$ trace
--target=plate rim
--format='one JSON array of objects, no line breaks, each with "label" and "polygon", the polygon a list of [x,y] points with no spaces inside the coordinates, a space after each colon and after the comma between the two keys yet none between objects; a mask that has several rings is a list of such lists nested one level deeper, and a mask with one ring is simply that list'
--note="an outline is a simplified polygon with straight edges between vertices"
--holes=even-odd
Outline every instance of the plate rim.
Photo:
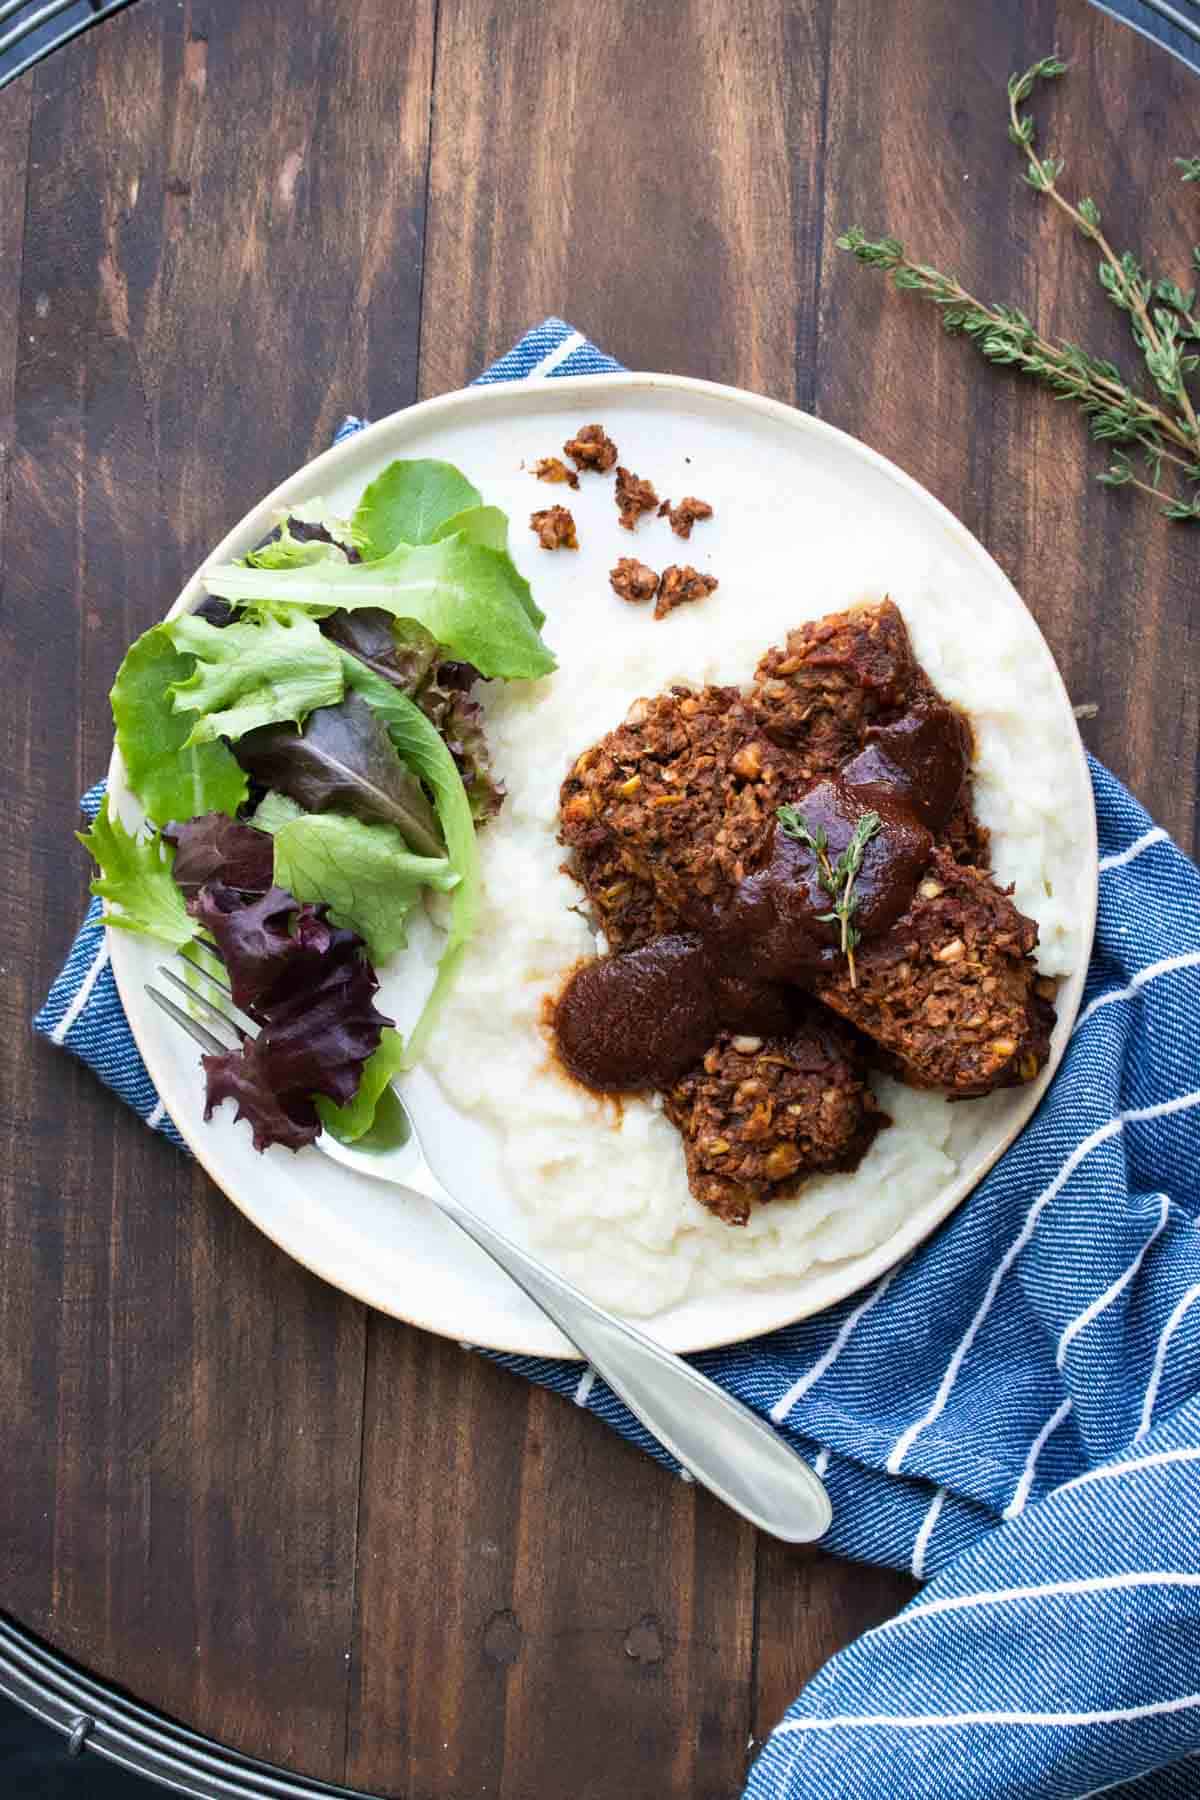
[{"label": "plate rim", "polygon": [[[1063,675],[1036,618],[996,559],[943,502],[893,461],[848,432],[789,403],[733,386],[684,375],[643,371],[614,371],[571,376],[532,376],[462,388],[402,407],[352,432],[295,470],[245,513],[193,571],[163,619],[188,611],[201,591],[202,571],[237,554],[240,543],[263,534],[281,506],[319,495],[322,482],[359,457],[370,443],[467,409],[488,410],[544,384],[565,395],[660,390],[721,401],[850,451],[907,492],[998,582],[1008,604],[1020,610],[1040,641],[1068,716],[1074,711]],[[944,1187],[873,1250],[826,1265],[817,1293],[794,1306],[783,1306],[776,1322],[753,1331],[756,1338],[830,1309],[893,1270],[960,1207],[1030,1123],[1061,1065],[1080,1007],[1095,932],[1099,881],[1097,821],[1085,747],[1076,725],[1070,745],[1087,802],[1083,851],[1092,872],[1083,897],[1085,955],[1064,982],[1050,1059],[1036,1082],[1026,1088],[1026,1104],[987,1159]],[[156,1070],[126,997],[126,983],[135,978],[125,964],[123,934],[106,929],[113,976],[129,1028],[153,1084],[192,1155],[229,1202],[285,1254],[332,1287],[372,1309],[440,1337],[477,1343],[464,1326],[423,1314],[416,1296],[394,1305],[366,1294],[306,1255],[303,1243],[283,1229],[270,1229],[224,1183],[205,1156],[203,1129],[185,1127],[172,1104],[173,1072]],[[562,1349],[531,1341],[518,1327],[502,1341],[476,1345],[501,1354],[579,1362],[585,1359],[564,1339]],[[679,1352],[690,1355],[746,1341],[744,1332],[720,1333]],[[123,786],[123,770],[115,739],[106,777],[110,788]],[[656,1317],[638,1323],[654,1336]]]}]

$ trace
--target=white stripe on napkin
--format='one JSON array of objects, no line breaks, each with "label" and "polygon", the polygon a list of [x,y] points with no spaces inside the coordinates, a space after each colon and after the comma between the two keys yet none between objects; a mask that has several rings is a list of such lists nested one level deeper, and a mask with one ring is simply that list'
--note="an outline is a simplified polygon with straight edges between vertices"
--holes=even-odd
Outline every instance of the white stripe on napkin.
[{"label": "white stripe on napkin", "polygon": [[1106,1005],[1133,997],[1148,983],[1163,975],[1188,967],[1200,966],[1200,950],[1194,950],[1165,958],[1137,972],[1125,988],[1105,993],[1098,996],[1087,1006],[1077,1020],[1072,1032],[1072,1037],[1083,1027],[1094,1014]]},{"label": "white stripe on napkin", "polygon": [[946,1498],[946,1488],[938,1487],[917,1534],[912,1555],[911,1572],[914,1579],[923,1581],[925,1558],[929,1543]]},{"label": "white stripe on napkin", "polygon": [[855,1727],[952,1728],[967,1725],[1081,1726],[1114,1723],[1173,1714],[1200,1707],[1200,1694],[1188,1694],[1163,1702],[1114,1709],[1073,1712],[1032,1712],[1002,1710],[952,1713],[936,1715],[847,1714],[786,1720],[777,1727],[773,1736]]},{"label": "white stripe on napkin", "polygon": [[1001,1516],[1006,1520],[1016,1518],[1023,1511],[1033,1484],[1038,1459],[1045,1444],[1054,1431],[1066,1419],[1072,1408],[1072,1398],[1068,1396],[1045,1423],[1032,1443],[1026,1462],[1012,1499]]},{"label": "white stripe on napkin", "polygon": [[1021,1230],[995,1268],[982,1302],[947,1366],[933,1402],[927,1412],[901,1434],[887,1460],[886,1467],[890,1473],[898,1473],[908,1451],[927,1426],[935,1421],[945,1407],[962,1365],[991,1308],[1004,1277],[1031,1237],[1043,1209],[1065,1185],[1077,1168],[1093,1150],[1122,1130],[1122,1119],[1118,1117],[1108,1121],[1075,1146],[1058,1173],[1032,1204]]},{"label": "white stripe on napkin", "polygon": [[1166,1587],[1200,1588],[1200,1573],[1166,1570],[1121,1572],[1100,1576],[1070,1579],[1050,1583],[1021,1585],[1005,1589],[946,1596],[924,1603],[918,1598],[910,1608],[877,1626],[871,1635],[876,1637],[934,1615],[1026,1600],[1080,1595],[1113,1593],[1135,1589]]},{"label": "white stripe on napkin", "polygon": [[1024,1225],[995,1269],[980,1307],[948,1363],[934,1399],[928,1411],[901,1434],[885,1463],[889,1473],[898,1473],[905,1457],[918,1437],[940,1415],[948,1400],[962,1365],[990,1310],[1005,1276],[1031,1237],[1043,1209],[1060,1191],[1086,1157],[1101,1144],[1121,1132],[1126,1124],[1142,1122],[1187,1110],[1200,1104],[1200,1089],[1147,1107],[1129,1110],[1108,1121],[1075,1146],[1057,1175],[1030,1207]]},{"label": "white stripe on napkin", "polygon": [[1170,1200],[1164,1192],[1158,1196],[1161,1202],[1160,1217],[1153,1230],[1128,1267],[1103,1293],[1066,1326],[1061,1336],[1056,1354],[1056,1365],[1060,1370],[1064,1365],[1067,1350],[1074,1338],[1101,1314],[1135,1277],[1148,1250],[1166,1226],[1170,1211]]},{"label": "white stripe on napkin", "polygon": [[1167,832],[1162,827],[1153,827],[1137,839],[1122,852],[1112,854],[1100,860],[1098,866],[1100,873],[1124,866],[1136,859],[1143,851],[1156,843],[1166,841]]},{"label": "white stripe on napkin", "polygon": [[898,1271],[894,1269],[883,1278],[867,1298],[847,1317],[828,1350],[793,1385],[771,1409],[770,1417],[776,1423],[781,1423],[799,1398],[813,1386],[837,1359],[861,1318],[882,1298]]},{"label": "white stripe on napkin", "polygon": [[1167,1451],[1157,1452],[1145,1457],[1103,1466],[1073,1478],[1057,1489],[1055,1497],[1097,1481],[1120,1477],[1126,1474],[1174,1464],[1200,1461],[1200,1447],[1179,1447]]},{"label": "white stripe on napkin", "polygon": [[59,1047],[63,1044],[71,1028],[86,1005],[96,981],[108,960],[108,942],[106,934],[89,969],[58,1024],[51,1033],[51,1041]]},{"label": "white stripe on napkin", "polygon": [[1152,1370],[1145,1396],[1141,1420],[1133,1440],[1135,1444],[1141,1442],[1149,1432],[1170,1342],[1176,1328],[1183,1316],[1200,1296],[1200,1282],[1191,1286],[1179,1300],[1170,1315],[1158,1341]]},{"label": "white stripe on napkin", "polygon": [[582,334],[574,330],[557,346],[529,370],[524,380],[532,380],[547,377],[586,342]]}]

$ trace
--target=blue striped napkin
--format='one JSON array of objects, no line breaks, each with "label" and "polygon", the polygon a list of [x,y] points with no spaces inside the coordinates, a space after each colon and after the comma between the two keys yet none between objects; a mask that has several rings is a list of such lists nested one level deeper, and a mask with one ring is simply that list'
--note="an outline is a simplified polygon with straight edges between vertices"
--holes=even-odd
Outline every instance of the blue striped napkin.
[{"label": "blue striped napkin", "polygon": [[[1200,1795],[1200,1722],[1200,1057],[1200,874],[1108,772],[1092,763],[1101,848],[1099,921],[1083,1009],[1060,1074],[1034,1122],[955,1216],[899,1269],[823,1316],[695,1360],[773,1422],[825,1477],[835,1509],[827,1546],[842,1554],[910,1570],[929,1584],[903,1613],[835,1657],[799,1697],[763,1748],[745,1791],[754,1800],[867,1795],[1069,1800],[1109,1789],[1133,1796]],[[180,1142],[137,1053],[120,1008],[94,903],[35,1028],[83,1058],[149,1124]],[[548,319],[480,379],[486,382],[613,370],[618,366],[561,321]],[[509,1355],[502,1364],[575,1400],[668,1464],[669,1460],[589,1368]],[[83,800],[94,814],[104,788]]]}]

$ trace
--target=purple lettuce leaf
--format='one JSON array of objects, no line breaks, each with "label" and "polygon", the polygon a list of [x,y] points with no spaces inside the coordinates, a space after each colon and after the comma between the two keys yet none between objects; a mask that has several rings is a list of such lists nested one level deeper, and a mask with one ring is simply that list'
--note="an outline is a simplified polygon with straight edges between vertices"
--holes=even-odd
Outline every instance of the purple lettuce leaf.
[{"label": "purple lettuce leaf", "polygon": [[365,700],[352,692],[338,705],[313,710],[300,733],[290,725],[266,725],[244,735],[234,749],[243,768],[260,783],[288,796],[309,812],[340,811],[349,813],[366,823],[381,822],[397,826],[414,853],[439,857],[445,850],[436,814],[419,781],[399,757],[384,723]]},{"label": "purple lettuce leaf", "polygon": [[248,1040],[243,1048],[218,1055],[208,1053],[201,1058],[206,1078],[205,1121],[210,1120],[217,1107],[228,1098],[236,1102],[235,1119],[250,1122],[254,1148],[260,1152],[275,1144],[295,1151],[313,1143],[320,1133],[320,1121],[312,1099],[304,1095],[279,1096],[272,1087],[260,1040]]},{"label": "purple lettuce leaf", "polygon": [[170,823],[161,834],[176,850],[172,873],[177,884],[188,899],[213,880],[244,893],[265,894],[273,885],[273,840],[269,834],[222,814],[213,812],[182,822]]},{"label": "purple lettuce leaf", "polygon": [[231,623],[235,616],[235,608],[227,601],[216,596],[206,595],[192,610],[192,615],[203,620],[215,628],[220,629]]},{"label": "purple lettuce leaf", "polygon": [[383,1028],[391,1022],[373,1004],[379,983],[373,969],[359,952],[361,943],[352,933],[345,933],[353,941],[349,949],[334,944],[316,981],[288,994],[291,974],[255,1010],[263,1025],[256,1042],[256,1060],[273,1092],[279,1096],[320,1094],[343,1106],[356,1094],[363,1066],[379,1045]]},{"label": "purple lettuce leaf", "polygon": [[[292,537],[299,542],[324,542],[332,544],[343,550],[351,564],[361,561],[360,553],[352,542],[345,541],[335,536],[324,523],[317,521],[306,521],[293,514],[288,516],[287,527]],[[266,541],[270,542],[281,535],[280,527],[275,529]]]},{"label": "purple lettuce leaf", "polygon": [[361,943],[352,932],[339,932],[325,920],[323,908],[298,902],[286,890],[273,887],[260,897],[248,900],[233,887],[213,881],[192,898],[187,909],[213,937],[229,978],[235,1004],[255,1018],[258,1006],[286,979],[291,993],[300,992],[316,980],[323,959],[332,951],[338,939]]},{"label": "purple lettuce leaf", "polygon": [[431,635],[415,623],[401,627],[391,614],[380,608],[366,607],[352,610],[338,609],[319,622],[322,633],[411,698],[428,677],[438,657],[438,646]]},{"label": "purple lettuce leaf", "polygon": [[490,750],[485,733],[483,707],[465,690],[472,684],[452,685],[465,671],[473,678],[476,672],[467,664],[447,662],[439,665],[434,678],[418,695],[416,703],[434,725],[450,750],[463,781],[474,820],[479,825],[500,811],[506,792],[505,782],[492,771]]},{"label": "purple lettuce leaf", "polygon": [[274,1143],[294,1150],[314,1141],[321,1126],[312,1098],[318,1094],[343,1107],[356,1096],[365,1063],[378,1048],[384,1028],[393,1023],[373,1005],[379,982],[356,933],[330,926],[321,907],[303,904],[278,887],[258,898],[215,882],[195,896],[188,907],[213,936],[228,973],[235,1003],[261,1027],[256,1037],[247,1036],[239,1050],[204,1057],[207,1119],[224,1099],[235,1100],[237,1118],[250,1121],[257,1150]]}]

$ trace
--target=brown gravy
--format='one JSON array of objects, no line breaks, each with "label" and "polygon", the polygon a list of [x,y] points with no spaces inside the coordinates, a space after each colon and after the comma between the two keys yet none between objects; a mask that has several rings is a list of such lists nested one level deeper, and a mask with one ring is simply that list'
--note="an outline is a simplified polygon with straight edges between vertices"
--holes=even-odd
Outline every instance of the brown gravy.
[{"label": "brown gravy", "polygon": [[[592,1089],[613,1092],[670,1087],[701,1060],[720,1029],[766,1036],[787,1032],[795,1004],[795,992],[838,965],[839,926],[820,917],[831,908],[814,851],[776,826],[766,866],[744,877],[724,907],[698,919],[694,931],[664,935],[635,950],[585,963],[569,980],[554,1008],[559,1054],[570,1073]],[[929,695],[892,722],[869,728],[865,747],[836,774],[797,796],[810,829],[824,828],[830,861],[837,862],[864,811],[877,811],[882,825],[866,846],[855,886],[854,924],[864,941],[884,934],[907,910],[937,838],[961,797],[970,760],[970,728],[959,711]]]}]

